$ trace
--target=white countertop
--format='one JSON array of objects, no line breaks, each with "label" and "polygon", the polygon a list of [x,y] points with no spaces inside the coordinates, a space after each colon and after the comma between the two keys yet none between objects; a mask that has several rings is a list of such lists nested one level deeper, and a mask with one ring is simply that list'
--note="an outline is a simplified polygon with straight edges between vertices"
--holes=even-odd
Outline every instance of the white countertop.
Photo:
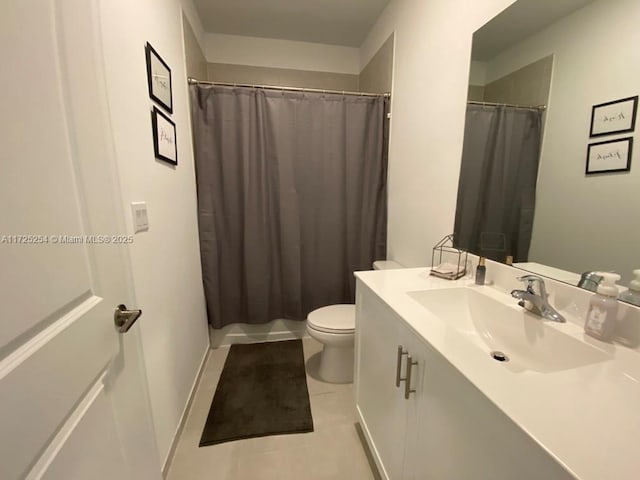
[{"label": "white countertop", "polygon": [[[356,277],[391,307],[420,336],[439,352],[489,399],[571,473],[580,480],[640,479],[640,353],[623,346],[601,342],[585,335],[579,326],[581,319],[572,318],[566,323],[549,325],[575,338],[600,348],[610,356],[610,360],[565,370],[544,373],[528,371],[513,372],[493,360],[443,321],[432,314],[406,293],[412,291],[459,287],[479,288],[492,297],[515,302],[507,293],[491,286],[476,287],[468,276],[455,282],[429,276],[427,268],[357,272]],[[569,318],[572,312],[562,311]]]}]

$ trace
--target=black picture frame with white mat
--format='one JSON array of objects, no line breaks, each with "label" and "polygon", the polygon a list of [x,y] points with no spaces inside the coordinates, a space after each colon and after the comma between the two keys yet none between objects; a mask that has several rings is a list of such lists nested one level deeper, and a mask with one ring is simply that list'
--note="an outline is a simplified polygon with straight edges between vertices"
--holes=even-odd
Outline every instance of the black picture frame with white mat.
[{"label": "black picture frame with white mat", "polygon": [[634,96],[592,106],[592,111],[590,133],[590,138],[608,135],[633,132],[635,127],[638,103],[638,96]]},{"label": "black picture frame with white mat", "polygon": [[617,172],[621,172],[630,171],[633,145],[633,137],[622,138],[589,144],[588,149],[585,174],[590,175]]},{"label": "black picture frame with white mat", "polygon": [[146,57],[147,75],[149,94],[150,98],[160,105],[170,113],[173,113],[171,70],[167,63],[163,60],[154,48],[147,42],[145,47]]},{"label": "black picture frame with white mat", "polygon": [[174,122],[154,105],[152,113],[153,140],[154,144],[154,153],[156,158],[163,161],[177,166],[178,162],[176,134],[176,127]]}]

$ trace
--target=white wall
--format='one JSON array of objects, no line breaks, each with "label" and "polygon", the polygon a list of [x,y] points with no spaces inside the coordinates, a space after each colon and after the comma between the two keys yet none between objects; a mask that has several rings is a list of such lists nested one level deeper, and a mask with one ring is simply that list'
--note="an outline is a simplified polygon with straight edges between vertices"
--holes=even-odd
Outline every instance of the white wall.
[{"label": "white wall", "polygon": [[392,0],[368,35],[361,49],[361,63],[365,65],[391,33],[395,30],[395,49],[389,165],[388,257],[410,267],[430,264],[431,250],[438,240],[453,231],[457,189],[462,148],[472,36],[476,29],[509,5],[514,0],[486,0],[482,2],[471,0]]},{"label": "white wall", "polygon": [[205,37],[206,33],[205,31],[198,13],[192,0],[180,0],[180,2],[184,16],[186,17],[189,23],[201,49],[204,51],[205,45]]},{"label": "white wall", "polygon": [[489,81],[549,54],[555,54],[553,74],[539,174],[535,217],[530,260],[577,272],[589,270],[614,270],[625,275],[625,282],[631,278],[631,269],[640,267],[640,259],[637,254],[640,243],[640,229],[636,227],[639,211],[638,194],[640,190],[640,148],[636,142],[630,173],[586,177],[584,173],[588,143],[633,135],[627,134],[589,139],[591,105],[640,94],[640,67],[637,50],[640,40],[640,3],[636,0],[600,0],[578,11],[500,55],[488,64]]},{"label": "white wall", "polygon": [[470,64],[469,85],[484,86],[488,83],[487,80],[487,63],[478,61],[471,61]]},{"label": "white wall", "polygon": [[359,52],[357,48],[324,44],[223,34],[216,34],[206,33],[204,39],[205,46],[204,50],[208,63],[219,63],[314,71],[353,74],[359,74],[360,70]]},{"label": "white wall", "polygon": [[[104,43],[108,93],[123,193],[123,206],[126,216],[130,218],[129,201],[147,201],[150,231],[137,234],[130,251],[137,302],[144,313],[140,323],[146,368],[160,459],[166,458],[200,365],[209,346],[201,274],[197,225],[196,190],[190,129],[180,4],[178,0],[102,0],[100,9]],[[148,96],[144,46],[148,40],[172,69],[174,111],[172,118],[177,126],[178,164],[176,168],[154,160],[150,114],[152,103]]]}]

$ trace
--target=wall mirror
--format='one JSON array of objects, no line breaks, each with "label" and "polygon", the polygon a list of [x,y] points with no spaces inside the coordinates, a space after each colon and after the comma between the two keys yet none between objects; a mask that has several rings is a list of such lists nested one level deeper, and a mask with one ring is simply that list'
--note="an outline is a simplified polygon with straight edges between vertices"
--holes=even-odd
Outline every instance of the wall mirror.
[{"label": "wall mirror", "polygon": [[[592,111],[594,106],[637,96],[640,91],[640,65],[638,58],[640,3],[636,0],[519,0],[474,33],[465,129],[464,149],[458,194],[455,234],[458,245],[480,255],[502,261],[513,255],[516,267],[577,285],[584,271],[614,271],[622,275],[621,285],[628,285],[634,269],[640,268],[640,142],[633,143],[635,130],[592,137]],[[615,145],[629,148],[630,169],[626,170],[586,173],[588,150],[602,154],[598,161],[616,153]],[[631,101],[624,103],[623,122],[630,126]],[[592,146],[602,141],[612,141],[604,146]]]}]

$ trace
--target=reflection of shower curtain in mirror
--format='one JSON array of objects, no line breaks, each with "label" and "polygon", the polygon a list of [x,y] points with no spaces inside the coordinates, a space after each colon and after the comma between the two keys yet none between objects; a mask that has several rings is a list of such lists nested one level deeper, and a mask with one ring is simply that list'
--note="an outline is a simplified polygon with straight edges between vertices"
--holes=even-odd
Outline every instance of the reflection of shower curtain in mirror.
[{"label": "reflection of shower curtain in mirror", "polygon": [[539,161],[541,128],[541,111],[537,109],[528,109],[500,106],[468,105],[467,109],[463,150],[454,229],[456,246],[491,259],[502,261],[511,254],[516,262],[527,261],[532,232],[535,202],[535,193]]},{"label": "reflection of shower curtain in mirror", "polygon": [[385,258],[386,242],[387,99],[382,96],[359,96],[217,86],[191,86],[191,93],[198,193],[198,209],[203,276],[209,320],[214,328],[237,322],[257,324],[280,318],[304,320],[311,309],[330,304],[354,302],[355,289],[354,270],[370,270],[373,260]]}]

